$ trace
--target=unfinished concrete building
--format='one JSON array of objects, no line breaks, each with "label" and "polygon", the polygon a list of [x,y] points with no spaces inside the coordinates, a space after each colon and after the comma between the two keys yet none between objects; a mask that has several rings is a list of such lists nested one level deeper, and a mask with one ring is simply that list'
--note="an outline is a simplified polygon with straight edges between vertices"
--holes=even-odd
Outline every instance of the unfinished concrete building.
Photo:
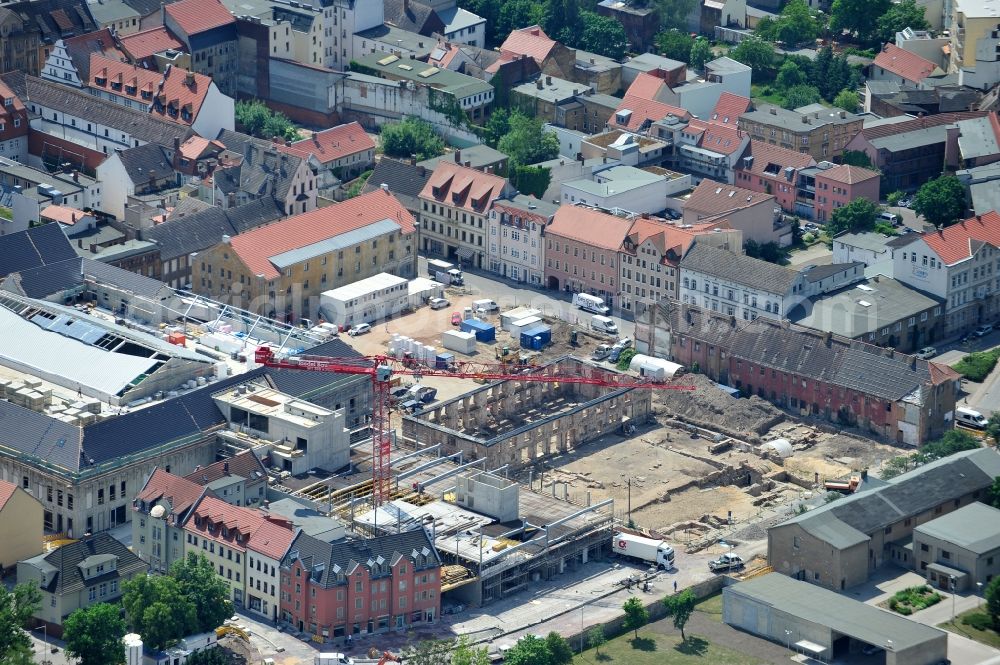
[{"label": "unfinished concrete building", "polygon": [[[644,424],[651,415],[651,395],[649,390],[614,389],[596,385],[553,382],[503,381],[488,384],[450,400],[439,403],[403,418],[402,437],[417,448],[438,444],[446,455],[462,451],[465,460],[486,459],[488,469],[505,465],[517,469],[568,451],[608,433],[619,431],[627,424]],[[564,370],[567,375],[576,375],[578,366],[594,364],[567,355],[555,361],[557,373]]]}]

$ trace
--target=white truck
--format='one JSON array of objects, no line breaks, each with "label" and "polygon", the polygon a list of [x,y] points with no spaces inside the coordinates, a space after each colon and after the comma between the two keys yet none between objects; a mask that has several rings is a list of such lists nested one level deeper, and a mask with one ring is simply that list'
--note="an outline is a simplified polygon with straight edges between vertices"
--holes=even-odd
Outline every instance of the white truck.
[{"label": "white truck", "polygon": [[595,315],[591,317],[591,327],[593,330],[612,335],[618,335],[618,329],[613,319],[609,317],[601,315]]},{"label": "white truck", "polygon": [[585,311],[597,314],[604,315],[608,314],[610,310],[605,304],[603,300],[599,297],[584,293],[576,293],[573,297],[573,305]]},{"label": "white truck", "polygon": [[463,274],[459,267],[451,263],[436,259],[427,259],[427,268],[428,276],[442,283],[460,286],[464,284]]},{"label": "white truck", "polygon": [[354,661],[350,658],[341,653],[331,653],[319,653],[314,655],[314,665],[353,665]]},{"label": "white truck", "polygon": [[616,554],[653,564],[665,570],[674,569],[675,552],[665,541],[648,538],[625,533],[613,533],[612,551]]}]

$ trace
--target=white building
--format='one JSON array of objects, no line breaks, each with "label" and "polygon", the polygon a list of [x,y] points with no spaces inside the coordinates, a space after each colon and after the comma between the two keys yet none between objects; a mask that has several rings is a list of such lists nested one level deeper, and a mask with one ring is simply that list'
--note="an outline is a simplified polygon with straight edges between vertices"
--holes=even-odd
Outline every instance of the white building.
[{"label": "white building", "polygon": [[888,268],[888,276],[891,277],[891,250],[888,244],[891,238],[882,234],[871,232],[864,233],[843,233],[833,238],[833,257],[832,262],[836,264],[840,263],[859,262],[864,263],[867,268],[880,264]]},{"label": "white building", "polygon": [[405,311],[409,306],[409,292],[407,279],[383,272],[373,276],[321,294],[320,310],[326,321],[342,326],[349,327],[358,323],[371,323],[390,318]]},{"label": "white building", "polygon": [[312,1],[324,5],[324,19],[327,24],[324,30],[324,39],[325,66],[333,69],[344,70],[359,55],[354,51],[354,34],[384,24],[384,6],[381,1],[363,0],[335,0],[321,3],[317,0]]},{"label": "white building", "polygon": [[492,272],[512,280],[540,286],[544,283],[544,230],[552,220],[559,206],[521,194],[498,199],[494,202],[487,219],[488,227],[488,269]]},{"label": "white building", "polygon": [[690,188],[690,176],[670,179],[666,176],[630,166],[616,165],[603,169],[594,169],[593,180],[576,180],[563,183],[561,189],[561,203],[571,205],[580,203],[605,209],[620,209],[637,213],[654,213],[666,209],[666,200],[669,195]]},{"label": "white building", "polygon": [[449,42],[465,44],[481,48],[485,48],[486,19],[466,10],[455,6],[449,8],[437,10],[438,15],[445,24],[444,36]]}]

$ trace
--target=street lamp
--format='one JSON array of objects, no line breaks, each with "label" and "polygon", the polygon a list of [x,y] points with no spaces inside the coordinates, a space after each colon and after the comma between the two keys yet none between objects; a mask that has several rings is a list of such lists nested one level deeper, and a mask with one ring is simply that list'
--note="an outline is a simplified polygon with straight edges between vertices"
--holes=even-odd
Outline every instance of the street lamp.
[{"label": "street lamp", "polygon": [[51,665],[51,662],[48,658],[47,628],[47,624],[44,623],[40,626],[36,627],[32,629],[33,632],[41,629],[43,632],[43,650],[42,665]]},{"label": "street lamp", "polygon": [[982,603],[982,592],[983,582],[976,582],[977,590],[977,595],[979,596],[979,600],[977,604],[977,610],[981,609]]},{"label": "street lamp", "polygon": [[786,636],[786,646],[790,651],[790,640],[791,630],[785,628],[784,632]]},{"label": "street lamp", "polygon": [[954,622],[955,616],[955,599],[956,579],[954,575],[949,576],[950,583],[950,587],[952,598],[952,622]]}]

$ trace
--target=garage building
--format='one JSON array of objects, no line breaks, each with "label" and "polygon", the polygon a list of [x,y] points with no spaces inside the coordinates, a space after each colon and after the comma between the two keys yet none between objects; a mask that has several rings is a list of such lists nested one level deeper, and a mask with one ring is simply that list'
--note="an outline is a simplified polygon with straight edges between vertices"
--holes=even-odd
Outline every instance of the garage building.
[{"label": "garage building", "polygon": [[792,649],[826,663],[860,653],[870,647],[876,648],[877,660],[866,659],[866,663],[883,663],[887,665],[937,665],[947,659],[947,634],[941,630],[920,624],[822,588],[776,573],[772,573],[723,589],[723,621],[732,626],[788,646]]}]

